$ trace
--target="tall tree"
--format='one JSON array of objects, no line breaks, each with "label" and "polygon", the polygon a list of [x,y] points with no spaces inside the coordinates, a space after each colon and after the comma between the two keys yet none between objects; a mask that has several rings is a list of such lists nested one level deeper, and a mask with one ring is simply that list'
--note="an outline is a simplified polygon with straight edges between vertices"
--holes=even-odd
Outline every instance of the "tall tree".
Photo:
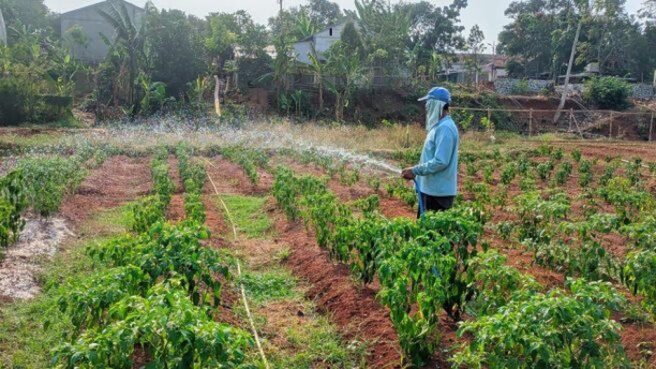
[{"label": "tall tree", "polygon": [[202,34],[204,30],[198,19],[192,16],[187,16],[184,12],[177,10],[158,10],[152,7],[146,15],[145,20],[146,24],[145,45],[147,56],[148,73],[153,80],[162,82],[166,85],[168,94],[177,97],[184,96],[187,89],[187,85],[206,71],[206,64]]},{"label": "tall tree", "polygon": [[568,0],[530,0],[526,1],[513,1],[504,14],[512,20],[499,35],[499,52],[511,57],[515,66],[513,72],[522,76],[538,76],[547,72],[553,79],[563,72],[562,66],[566,64],[570,52],[576,26],[572,27],[576,20],[572,16],[573,4]]},{"label": "tall tree", "polygon": [[581,32],[584,24],[600,20],[604,23],[607,23],[607,20],[615,17],[623,11],[625,0],[575,0],[574,8],[578,10],[578,17],[577,28],[573,42],[564,85],[564,89],[562,94],[560,103],[554,118],[554,122],[558,122],[565,104],[567,95],[569,92],[569,82],[580,37]]},{"label": "tall tree", "polygon": [[309,15],[312,22],[317,28],[323,28],[338,22],[343,18],[342,10],[338,4],[327,0],[309,0],[309,3],[305,6],[309,11]]},{"label": "tall tree", "polygon": [[460,13],[468,4],[467,0],[453,0],[450,4],[440,7],[426,1],[422,1],[417,3],[403,3],[396,6],[400,9],[403,8],[410,14],[411,23],[408,48],[419,50],[419,64],[428,64],[432,56],[432,52],[436,51],[441,54],[452,54],[463,48],[465,41],[462,35],[464,28],[460,23]]},{"label": "tall tree", "polygon": [[466,44],[468,54],[466,63],[468,68],[475,76],[475,84],[479,84],[479,77],[481,70],[481,54],[484,49],[484,43],[485,37],[483,32],[478,25],[474,25],[470,31],[469,35],[467,39]]},{"label": "tall tree", "polygon": [[411,20],[407,9],[394,7],[387,3],[374,0],[355,0],[356,13],[349,13],[351,17],[357,20],[361,33],[368,64],[389,73],[393,74],[403,65],[404,53],[408,39],[408,29],[410,28]]},{"label": "tall tree", "polygon": [[3,13],[6,26],[8,31],[7,36],[9,43],[13,43],[18,36],[9,30],[15,29],[19,29],[24,26],[43,34],[52,32],[49,16],[49,11],[43,0],[0,0],[0,9]]},{"label": "tall tree", "polygon": [[339,121],[343,120],[345,110],[350,104],[350,100],[361,78],[363,73],[360,61],[357,55],[351,53],[347,47],[339,40],[330,48],[326,54],[327,61],[326,68],[329,73],[335,80],[328,84],[328,88],[335,96],[335,119]]}]

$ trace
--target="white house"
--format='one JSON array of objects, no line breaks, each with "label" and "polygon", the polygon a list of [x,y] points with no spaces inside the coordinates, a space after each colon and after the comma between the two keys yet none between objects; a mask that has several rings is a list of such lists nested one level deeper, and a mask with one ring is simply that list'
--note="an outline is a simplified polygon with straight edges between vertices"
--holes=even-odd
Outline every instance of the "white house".
[{"label": "white house", "polygon": [[508,61],[508,57],[497,55],[493,55],[491,62],[483,67],[483,73],[487,74],[487,82],[493,82],[500,78],[505,78],[508,74],[506,69],[506,65]]},{"label": "white house", "polygon": [[293,45],[293,50],[294,56],[298,62],[305,64],[312,64],[309,57],[312,53],[312,46],[316,51],[320,60],[323,58],[323,54],[330,49],[333,44],[341,39],[342,32],[350,20],[348,20],[341,23],[327,27],[327,28],[317,33],[300,40]]},{"label": "white house", "polygon": [[7,38],[6,27],[2,12],[1,8],[0,11],[0,44],[5,45],[6,45],[7,41]]},{"label": "white house", "polygon": [[66,35],[75,30],[81,30],[86,37],[86,43],[82,44],[67,40],[67,46],[71,51],[72,55],[79,60],[92,63],[98,63],[103,61],[109,52],[110,46],[106,44],[105,37],[111,42],[115,41],[116,35],[114,27],[101,15],[101,11],[109,12],[113,8],[120,12],[122,7],[125,6],[129,17],[138,27],[141,25],[145,10],[124,0],[107,0],[95,4],[65,13],[61,15],[61,33],[65,40]]}]

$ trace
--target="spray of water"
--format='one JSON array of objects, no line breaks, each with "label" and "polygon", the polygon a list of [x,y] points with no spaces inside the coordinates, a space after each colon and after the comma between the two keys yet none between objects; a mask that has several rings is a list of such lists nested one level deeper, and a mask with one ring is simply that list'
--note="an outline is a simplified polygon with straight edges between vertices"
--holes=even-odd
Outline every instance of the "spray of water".
[{"label": "spray of water", "polygon": [[131,150],[146,149],[160,145],[174,145],[181,141],[189,142],[200,149],[215,146],[239,145],[261,149],[274,149],[290,148],[298,150],[312,150],[318,154],[342,161],[377,175],[396,176],[400,174],[401,168],[371,156],[354,152],[345,147],[326,145],[296,131],[294,125],[278,125],[262,120],[250,120],[236,124],[218,123],[214,117],[194,117],[174,115],[151,117],[137,122],[109,122],[93,129],[74,131],[70,134],[63,135],[51,145],[38,146],[21,154],[26,155],[39,155],[78,151],[93,146],[105,146]]}]

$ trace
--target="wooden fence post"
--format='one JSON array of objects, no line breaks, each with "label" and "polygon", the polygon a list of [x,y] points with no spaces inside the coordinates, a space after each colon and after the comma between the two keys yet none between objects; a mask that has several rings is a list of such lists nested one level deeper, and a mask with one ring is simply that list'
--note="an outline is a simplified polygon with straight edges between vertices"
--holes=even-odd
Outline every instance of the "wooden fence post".
[{"label": "wooden fence post", "polygon": [[487,111],[487,117],[488,121],[491,121],[491,117],[492,113],[490,108],[488,108]]},{"label": "wooden fence post", "polygon": [[613,135],[613,129],[614,115],[614,111],[611,111],[610,114],[609,131],[609,139],[612,139]]},{"label": "wooden fence post", "polygon": [[573,108],[570,108],[569,121],[569,132],[572,132],[573,126],[573,119],[574,117]]},{"label": "wooden fence post", "polygon": [[653,138],[652,139],[654,125],[654,121],[655,115],[654,117],[654,112],[652,112],[651,117],[649,133],[649,142],[652,142]]},{"label": "wooden fence post", "polygon": [[530,109],[529,114],[529,124],[528,135],[531,136],[532,136],[533,126],[533,109]]}]

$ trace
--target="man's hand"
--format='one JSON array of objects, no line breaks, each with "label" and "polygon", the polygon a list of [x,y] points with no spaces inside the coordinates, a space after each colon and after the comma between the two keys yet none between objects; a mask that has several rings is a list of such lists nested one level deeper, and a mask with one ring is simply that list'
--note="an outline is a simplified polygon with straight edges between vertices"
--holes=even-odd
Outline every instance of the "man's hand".
[{"label": "man's hand", "polygon": [[402,171],[402,178],[406,179],[407,180],[411,180],[415,179],[416,176],[413,171],[413,168],[407,168]]}]

